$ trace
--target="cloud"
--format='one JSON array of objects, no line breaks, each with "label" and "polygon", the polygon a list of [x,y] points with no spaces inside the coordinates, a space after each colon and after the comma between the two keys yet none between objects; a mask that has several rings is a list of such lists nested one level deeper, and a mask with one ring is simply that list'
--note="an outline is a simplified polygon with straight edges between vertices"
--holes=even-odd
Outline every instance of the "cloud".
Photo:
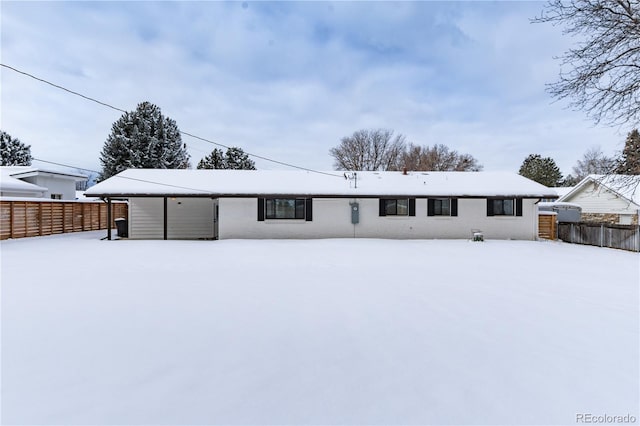
[{"label": "cloud", "polygon": [[[564,110],[562,104],[553,104],[543,85],[557,77],[558,63],[552,58],[570,45],[557,28],[528,23],[542,5],[538,3],[361,2],[54,2],[2,2],[2,62],[130,111],[144,99],[155,103],[184,130],[229,145],[305,167],[328,169],[333,165],[328,152],[343,137],[360,128],[391,128],[420,144],[443,143],[479,158],[487,170],[516,170],[530,152],[553,156],[566,173],[587,148],[599,144],[608,154],[621,147],[624,136],[614,129],[592,127],[581,114]],[[30,145],[35,156],[95,169],[103,142],[120,114],[2,68],[2,128]],[[184,137],[195,163],[216,146]],[[258,167],[273,168],[278,166],[258,160]]]}]

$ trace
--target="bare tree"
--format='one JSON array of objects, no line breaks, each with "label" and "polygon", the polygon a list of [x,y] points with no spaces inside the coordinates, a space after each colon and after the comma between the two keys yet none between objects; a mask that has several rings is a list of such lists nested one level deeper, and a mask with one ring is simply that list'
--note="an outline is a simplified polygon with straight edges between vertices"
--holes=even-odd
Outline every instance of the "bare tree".
[{"label": "bare tree", "polygon": [[410,143],[405,151],[400,158],[397,169],[417,170],[426,171],[479,171],[483,168],[474,157],[468,154],[460,154],[455,150],[451,150],[446,146],[441,144],[437,144],[432,147],[428,146],[420,146]]},{"label": "bare tree", "polygon": [[393,170],[397,163],[400,156],[405,148],[405,138],[401,133],[393,137],[393,130],[383,129],[366,129],[355,131],[352,136],[342,137],[340,145],[334,148],[330,149],[330,155],[334,157],[334,166],[336,170],[363,170],[368,171],[383,170]]},{"label": "bare tree", "polygon": [[562,66],[567,68],[561,72],[557,82],[548,85],[549,92],[557,99],[571,98],[570,106],[579,110],[583,110],[597,123],[601,122],[612,125],[632,124],[637,125],[640,121],[640,2],[635,0],[550,0],[540,17],[531,20],[536,23],[548,22],[563,26],[565,34],[582,37],[575,48],[570,49],[560,57]]},{"label": "bare tree", "polygon": [[86,169],[75,168],[75,170],[78,174],[87,176],[87,180],[81,181],[76,182],[76,191],[85,191],[92,186],[95,185],[97,179],[99,175],[99,173]]},{"label": "bare tree", "polygon": [[582,159],[578,160],[577,164],[573,167],[573,177],[577,183],[586,177],[586,176],[594,174],[601,175],[609,174],[613,172],[616,166],[617,161],[614,158],[606,156],[599,147],[594,147],[585,152]]}]

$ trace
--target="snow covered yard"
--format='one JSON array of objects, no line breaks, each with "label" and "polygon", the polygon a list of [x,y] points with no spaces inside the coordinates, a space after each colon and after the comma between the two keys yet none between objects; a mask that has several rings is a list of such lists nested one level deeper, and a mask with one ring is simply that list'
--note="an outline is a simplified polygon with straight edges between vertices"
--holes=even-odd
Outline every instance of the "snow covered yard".
[{"label": "snow covered yard", "polygon": [[576,414],[639,416],[639,308],[640,256],[629,252],[551,242],[334,240],[292,241],[98,241],[105,231],[6,241],[2,242],[2,424],[576,424]]}]

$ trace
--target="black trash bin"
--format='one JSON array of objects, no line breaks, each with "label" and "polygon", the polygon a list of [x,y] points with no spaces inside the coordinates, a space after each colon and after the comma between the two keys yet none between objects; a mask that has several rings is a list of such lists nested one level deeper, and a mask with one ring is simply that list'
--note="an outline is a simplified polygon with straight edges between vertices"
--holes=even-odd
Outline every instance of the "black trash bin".
[{"label": "black trash bin", "polygon": [[123,238],[127,238],[128,236],[128,223],[127,219],[123,218],[118,218],[114,220],[116,226],[117,232],[117,236]]}]

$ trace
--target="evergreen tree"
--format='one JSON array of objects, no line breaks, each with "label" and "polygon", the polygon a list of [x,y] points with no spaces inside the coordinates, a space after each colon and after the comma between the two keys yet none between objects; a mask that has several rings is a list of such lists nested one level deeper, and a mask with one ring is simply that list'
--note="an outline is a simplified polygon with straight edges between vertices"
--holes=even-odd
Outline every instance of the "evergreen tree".
[{"label": "evergreen tree", "polygon": [[225,169],[225,161],[223,151],[220,149],[215,148],[211,154],[201,159],[197,166],[197,169]]},{"label": "evergreen tree", "polygon": [[548,187],[555,187],[559,186],[562,180],[562,174],[560,170],[557,166],[554,160],[549,157],[542,158],[539,154],[530,154],[524,161],[520,168],[519,173],[521,175]]},{"label": "evergreen tree", "polygon": [[571,187],[576,185],[582,180],[570,174],[569,174],[563,178],[559,183],[560,188],[561,187]]},{"label": "evergreen tree", "polygon": [[226,152],[225,156],[226,166],[227,169],[244,170],[255,170],[255,163],[249,157],[241,148],[235,147],[230,147]]},{"label": "evergreen tree", "polygon": [[183,145],[180,132],[175,121],[163,115],[159,107],[148,102],[142,102],[137,107],[135,111],[127,112],[117,121],[112,125],[112,129],[103,147],[100,159],[103,168],[99,180],[103,180],[129,168],[176,169],[189,168],[189,155]]},{"label": "evergreen tree", "polygon": [[32,158],[30,150],[30,145],[23,144],[19,139],[11,137],[7,132],[0,130],[0,166],[31,166]]},{"label": "evergreen tree", "polygon": [[632,175],[640,175],[640,134],[637,129],[633,129],[627,136],[620,161],[617,171],[619,174]]},{"label": "evergreen tree", "polygon": [[197,169],[224,169],[247,170],[255,170],[255,164],[241,148],[235,147],[229,147],[224,155],[222,149],[214,149],[211,154],[203,158],[198,164]]}]

